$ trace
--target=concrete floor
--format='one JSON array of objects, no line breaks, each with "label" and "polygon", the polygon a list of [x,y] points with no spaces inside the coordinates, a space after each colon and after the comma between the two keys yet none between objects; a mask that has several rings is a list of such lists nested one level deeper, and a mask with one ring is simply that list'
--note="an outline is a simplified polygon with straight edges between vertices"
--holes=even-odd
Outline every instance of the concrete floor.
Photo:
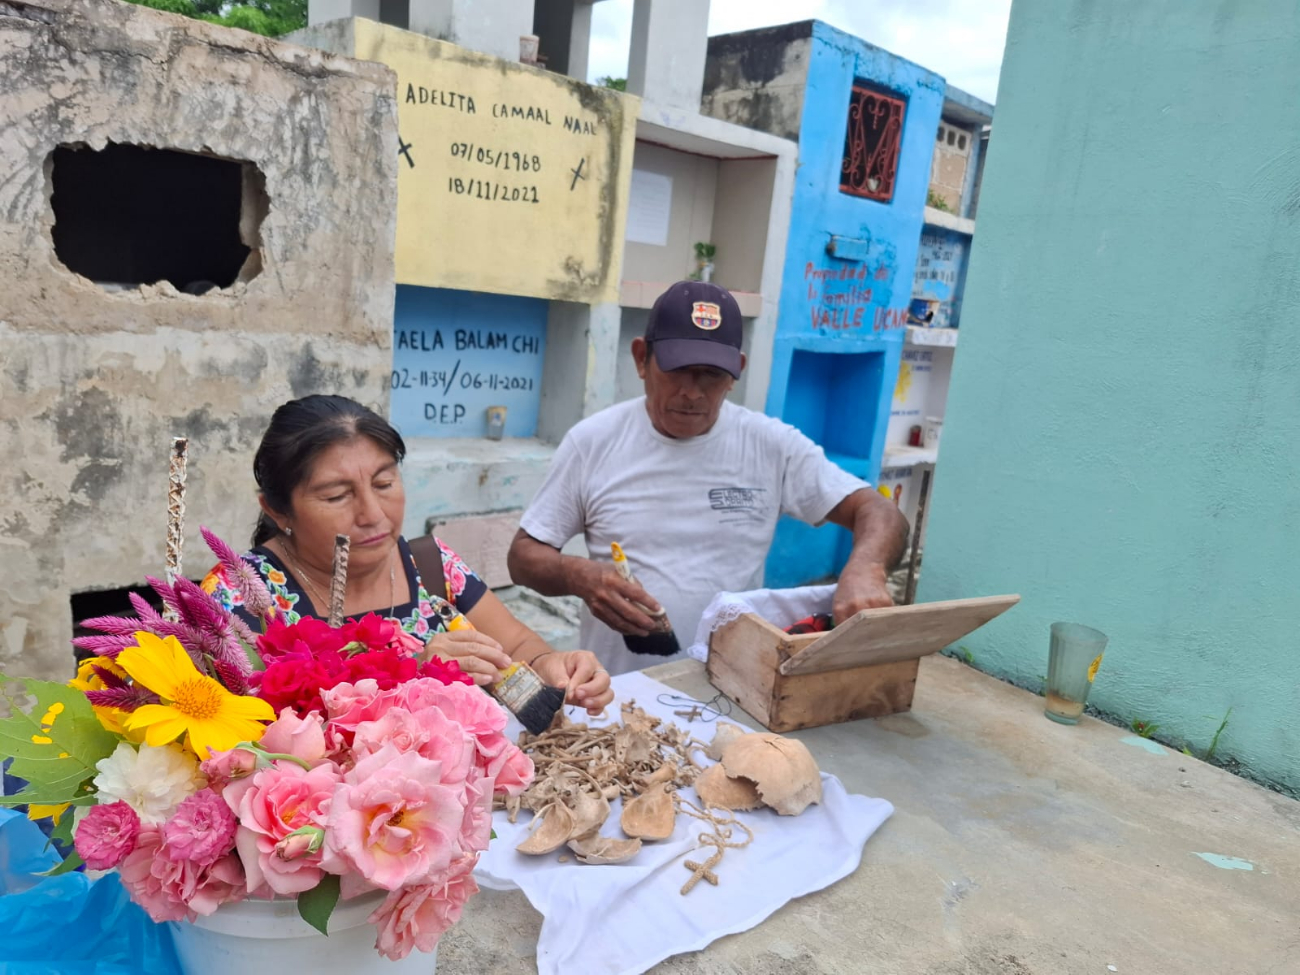
[{"label": "concrete floor", "polygon": [[[1073,729],[1044,719],[1041,699],[937,655],[923,660],[912,712],[799,733],[821,764],[854,791],[891,800],[897,812],[868,843],[859,871],[828,889],[793,902],[750,932],[720,940],[701,952],[672,958],[652,970],[663,975],[1093,975],[1300,975],[1300,804],[1208,765],[1089,718]],[[441,975],[532,973],[541,919],[520,893],[485,892],[472,902],[462,923],[443,939],[438,960]],[[684,661],[651,669],[649,674],[701,700],[714,695],[699,664]]]}]

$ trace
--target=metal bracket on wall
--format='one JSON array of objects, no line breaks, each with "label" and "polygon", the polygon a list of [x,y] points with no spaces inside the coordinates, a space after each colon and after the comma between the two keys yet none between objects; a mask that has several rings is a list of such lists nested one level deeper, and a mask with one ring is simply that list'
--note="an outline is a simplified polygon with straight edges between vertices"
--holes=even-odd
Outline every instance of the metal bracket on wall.
[{"label": "metal bracket on wall", "polygon": [[834,258],[851,261],[864,262],[868,259],[871,242],[870,234],[864,238],[852,238],[832,234],[826,248],[828,255]]}]

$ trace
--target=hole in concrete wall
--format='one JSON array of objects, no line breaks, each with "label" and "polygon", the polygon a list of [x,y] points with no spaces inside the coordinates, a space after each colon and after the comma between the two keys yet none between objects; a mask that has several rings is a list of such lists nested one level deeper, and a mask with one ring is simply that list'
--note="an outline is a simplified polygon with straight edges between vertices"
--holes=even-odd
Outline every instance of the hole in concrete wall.
[{"label": "hole in concrete wall", "polygon": [[[144,598],[158,611],[162,610],[162,601],[150,586],[145,585],[111,590],[102,590],[72,594],[70,601],[74,637],[99,635],[99,631],[86,629],[81,624],[83,620],[104,616],[136,616],[135,611],[129,600],[129,594],[134,593]],[[75,659],[80,660],[94,654],[74,648]]]},{"label": "hole in concrete wall", "polygon": [[52,234],[56,256],[70,270],[114,291],[167,280],[178,290],[197,295],[255,277],[261,271],[260,225],[269,209],[263,174],[252,163],[169,149],[111,143],[98,152],[85,146],[59,146],[47,162],[54,219]]},{"label": "hole in concrete wall", "polygon": [[967,139],[965,135],[958,135],[957,145],[959,150],[966,150]]}]

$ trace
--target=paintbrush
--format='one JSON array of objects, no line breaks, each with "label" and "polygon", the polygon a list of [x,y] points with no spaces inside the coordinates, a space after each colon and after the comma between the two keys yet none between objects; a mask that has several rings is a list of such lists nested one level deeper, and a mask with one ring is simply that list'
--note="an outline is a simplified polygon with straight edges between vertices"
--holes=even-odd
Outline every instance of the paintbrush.
[{"label": "paintbrush", "polygon": [[[640,604],[634,605],[656,620],[657,629],[645,636],[623,635],[624,642],[628,649],[634,653],[661,656],[672,656],[681,652],[681,648],[673,630],[666,611],[661,609],[655,612]],[[614,566],[621,578],[630,583],[638,584],[627,561],[625,554],[619,543],[615,542],[611,544]]]},{"label": "paintbrush", "polygon": [[[550,727],[565,701],[565,690],[547,685],[526,663],[515,662],[503,671],[500,680],[483,688],[511,712],[530,734],[540,734]],[[446,618],[448,631],[475,630],[473,624],[449,603],[435,598],[440,614]]]}]

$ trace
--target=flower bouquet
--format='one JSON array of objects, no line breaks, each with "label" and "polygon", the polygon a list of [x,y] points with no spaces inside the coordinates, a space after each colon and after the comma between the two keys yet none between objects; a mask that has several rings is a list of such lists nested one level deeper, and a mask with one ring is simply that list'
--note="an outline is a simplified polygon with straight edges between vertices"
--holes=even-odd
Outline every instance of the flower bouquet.
[{"label": "flower bouquet", "polygon": [[163,602],[163,613],[133,594],[136,618],[102,617],[84,623],[101,634],[73,641],[92,653],[69,684],[0,677],[11,715],[0,720],[0,751],[15,758],[11,772],[29,784],[0,803],[29,805],[29,816],[56,818],[55,834],[76,849],[57,869],[117,870],[128,894],[156,921],[194,920],[244,899],[295,898],[300,917],[324,934],[336,904],[367,895],[378,904],[366,919],[377,928],[376,949],[388,959],[403,959],[415,949],[430,953],[478,888],[470,874],[490,839],[494,795],[518,795],[532,781],[532,762],[504,735],[507,713],[453,664],[417,662],[419,644],[393,624],[372,615],[334,627],[307,617],[290,626],[278,619],[264,584],[230,548],[205,530],[204,534],[249,611],[265,621],[257,635],[198,586],[182,578],[149,581]]}]

